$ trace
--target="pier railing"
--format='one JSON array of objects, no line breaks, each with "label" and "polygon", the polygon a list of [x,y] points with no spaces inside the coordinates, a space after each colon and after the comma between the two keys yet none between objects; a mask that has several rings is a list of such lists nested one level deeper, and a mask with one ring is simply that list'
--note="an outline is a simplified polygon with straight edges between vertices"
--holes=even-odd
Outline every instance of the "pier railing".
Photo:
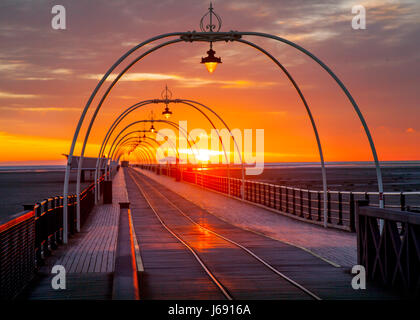
[{"label": "pier railing", "polygon": [[[323,191],[290,187],[249,180],[245,180],[244,191],[244,200],[290,217],[316,224],[323,225],[324,199]],[[355,221],[355,202],[359,200],[367,200],[370,206],[379,206],[379,192],[362,192],[336,191],[328,190],[327,195],[327,227],[335,228],[355,232],[356,228]],[[201,171],[195,170],[181,171],[174,166],[142,165],[141,168],[150,170],[160,174],[173,177],[180,176],[180,179],[242,200],[242,179],[206,174]],[[407,211],[413,211],[420,212],[420,192],[384,192],[382,196],[386,207]]]},{"label": "pier railing", "polygon": [[[356,223],[357,221],[357,234],[358,264],[365,267],[367,279],[373,281],[378,282],[387,287],[396,288],[409,293],[414,293],[420,297],[420,214],[392,209],[383,209],[368,207],[368,201],[360,201],[357,206]],[[381,226],[380,219],[382,222],[382,231]]]},{"label": "pier railing", "polygon": [[[0,225],[0,300],[11,299],[21,292],[33,277],[37,269],[42,266],[45,258],[63,242],[63,196],[57,196],[46,199],[32,206],[24,206],[25,211],[16,215],[7,223]],[[95,203],[94,192],[95,185],[93,183],[81,192],[80,197],[80,214],[81,226],[85,222]],[[69,233],[72,234],[76,233],[76,195],[70,195],[68,198],[68,219]],[[99,183],[103,184],[104,178],[102,176]],[[101,186],[100,190],[104,190]]]}]

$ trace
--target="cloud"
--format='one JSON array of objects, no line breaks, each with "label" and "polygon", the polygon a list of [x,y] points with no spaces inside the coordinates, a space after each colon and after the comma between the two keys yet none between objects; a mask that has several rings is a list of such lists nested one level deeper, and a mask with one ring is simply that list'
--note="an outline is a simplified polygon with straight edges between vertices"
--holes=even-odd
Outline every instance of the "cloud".
[{"label": "cloud", "polygon": [[0,91],[0,99],[3,98],[10,99],[14,99],[18,98],[23,99],[30,99],[39,97],[39,95],[29,94],[23,94],[6,92]]},{"label": "cloud", "polygon": [[[123,76],[119,81],[150,81],[173,80],[177,80],[181,78],[181,77],[175,75],[155,73],[128,73]],[[102,74],[87,74],[82,76],[82,78],[96,80],[101,80],[103,76]],[[107,81],[112,81],[116,79],[117,75],[118,74],[111,74],[107,79]]]},{"label": "cloud", "polygon": [[36,112],[43,112],[54,111],[58,112],[69,111],[77,111],[81,110],[78,108],[74,108],[56,107],[16,107],[0,106],[0,110],[17,111]]},{"label": "cloud", "polygon": [[408,128],[404,131],[407,133],[411,134],[416,132],[416,130],[410,127],[411,128]]},{"label": "cloud", "polygon": [[[152,81],[173,80],[178,82],[179,86],[188,88],[199,87],[207,85],[216,85],[222,88],[259,88],[273,86],[277,84],[276,82],[260,81],[253,81],[240,79],[238,80],[220,80],[208,79],[196,77],[186,77],[178,75],[169,74],[153,73],[130,73],[123,76],[119,81],[135,81],[133,82],[142,81]],[[102,79],[103,75],[101,74],[87,74],[82,76],[82,78],[87,79],[98,80]],[[113,81],[117,76],[117,74],[112,74],[108,77],[107,81]]]}]

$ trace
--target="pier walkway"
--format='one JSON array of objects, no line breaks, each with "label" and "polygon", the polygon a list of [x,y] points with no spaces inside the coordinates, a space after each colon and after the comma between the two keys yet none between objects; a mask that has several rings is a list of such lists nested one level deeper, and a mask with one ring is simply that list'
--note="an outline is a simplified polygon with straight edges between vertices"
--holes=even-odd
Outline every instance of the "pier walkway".
[{"label": "pier walkway", "polygon": [[[112,290],[112,274],[114,270],[116,245],[117,241],[119,216],[120,209],[118,203],[128,201],[123,170],[119,170],[113,180],[113,204],[102,204],[95,207],[80,232],[72,236],[67,246],[62,246],[51,255],[46,261],[46,265],[41,268],[35,286],[30,287],[25,293],[25,298],[30,299],[110,299]],[[68,290],[53,290],[51,286],[51,280],[54,275],[50,271],[54,265],[62,265],[66,271]]]},{"label": "pier walkway", "polygon": [[[19,298],[24,299],[112,299],[115,261],[117,252],[120,207],[118,202],[130,202],[129,214],[135,237],[139,294],[140,299],[281,299],[318,299],[394,299],[399,297],[370,284],[368,290],[353,290],[351,284],[352,276],[347,269],[355,263],[356,236],[345,232],[327,229],[295,221],[266,210],[187,183],[175,182],[169,178],[155,175],[142,169],[122,168],[113,179],[113,204],[95,206],[81,232],[71,237],[69,244],[54,251],[40,271],[36,279]],[[51,284],[53,265],[63,265],[66,270],[66,290],[53,290]]]},{"label": "pier walkway", "polygon": [[351,267],[357,264],[357,259],[356,234],[332,229],[326,229],[320,226],[307,223],[303,223],[285,216],[273,212],[268,209],[242,202],[241,201],[211,190],[202,188],[196,184],[186,183],[180,183],[169,177],[164,175],[157,175],[150,171],[136,168],[141,173],[161,184],[221,219],[236,226],[259,233],[277,240],[282,241],[309,251],[337,265],[345,267]]}]

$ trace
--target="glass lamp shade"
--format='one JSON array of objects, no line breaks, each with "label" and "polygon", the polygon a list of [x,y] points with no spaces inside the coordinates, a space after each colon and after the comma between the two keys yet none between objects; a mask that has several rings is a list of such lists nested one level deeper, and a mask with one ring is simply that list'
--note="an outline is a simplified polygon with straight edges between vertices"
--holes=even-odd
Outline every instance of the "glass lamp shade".
[{"label": "glass lamp shade", "polygon": [[202,58],[201,63],[205,65],[209,73],[213,73],[215,70],[218,64],[222,63],[221,58],[219,57],[215,57],[215,53],[216,53],[214,50],[210,49],[211,50],[207,51],[208,56],[204,58]]},{"label": "glass lamp shade", "polygon": [[172,113],[167,106],[164,111],[163,110],[162,115],[164,115],[166,119],[169,119],[172,114]]}]

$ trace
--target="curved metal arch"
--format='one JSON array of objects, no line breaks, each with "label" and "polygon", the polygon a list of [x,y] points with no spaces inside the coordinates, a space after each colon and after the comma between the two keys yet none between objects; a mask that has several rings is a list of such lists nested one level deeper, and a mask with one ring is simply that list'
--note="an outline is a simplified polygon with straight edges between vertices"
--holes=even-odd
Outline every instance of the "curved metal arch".
[{"label": "curved metal arch", "polygon": [[[120,144],[125,143],[123,142],[130,141],[136,139],[137,139],[137,142],[141,142],[138,137],[128,137],[127,139],[123,140],[126,136],[131,134],[134,132],[130,132],[130,133],[120,139],[118,143],[115,145],[114,149],[111,154],[110,157],[111,160],[115,160],[115,158],[113,157]],[[155,142],[156,146],[159,147],[161,146],[156,140],[150,137],[144,137],[154,142]],[[172,144],[171,143],[171,148],[174,149]],[[176,149],[174,153],[178,153]]]},{"label": "curved metal arch", "polygon": [[[146,155],[145,156],[147,161],[146,163],[148,164],[152,164],[152,160],[149,154],[148,153],[149,149],[142,145],[140,145],[132,152],[138,151],[136,152],[141,152]],[[119,161],[119,157],[117,160]]]},{"label": "curved metal arch", "polygon": [[327,206],[328,202],[327,195],[328,190],[327,183],[327,178],[324,158],[322,146],[317,127],[313,116],[310,108],[303,93],[298,85],[295,80],[284,66],[272,55],[267,51],[261,47],[255,44],[245,40],[240,39],[236,41],[249,45],[267,56],[269,58],[280,68],[292,84],[299,96],[305,108],[311,123],[312,127],[316,140],[320,159],[322,176],[323,186],[323,201],[324,227],[328,226],[327,225],[327,216],[328,210]]},{"label": "curved metal arch", "polygon": [[124,152],[123,148],[125,147],[134,146],[141,147],[143,152],[144,152],[144,155],[147,159],[150,164],[152,163],[152,156],[151,158],[152,151],[144,144],[135,144],[132,142],[130,142],[123,145],[119,146],[117,153],[116,158],[117,159],[119,160],[124,153]]},{"label": "curved metal arch", "polygon": [[[166,140],[170,145],[173,150],[179,159],[179,153],[176,147],[177,146],[173,144],[173,142],[168,139],[169,140]],[[136,133],[145,133],[145,131],[143,130],[136,130],[128,133],[121,138],[119,142],[124,138],[131,134]],[[156,140],[144,135],[143,137],[140,137],[141,139],[146,138],[151,140],[155,142],[158,144]],[[164,135],[157,131],[156,134],[161,136],[164,137]],[[111,160],[112,157],[111,156],[107,158],[107,164],[109,160]],[[97,172],[99,171],[95,171],[95,177],[97,176]],[[107,172],[107,171],[108,170],[104,171]],[[111,154],[111,149],[110,152]],[[107,165],[106,168],[107,170]],[[118,143],[117,144],[118,146]]]},{"label": "curved metal arch", "polygon": [[135,137],[130,137],[122,141],[118,146],[117,144],[114,150],[113,149],[112,160],[115,160],[122,151],[123,151],[122,148],[129,146],[134,146],[138,145],[142,143],[151,147],[154,149],[156,149],[155,145],[154,145],[147,141],[143,141],[140,143],[133,140],[134,138]]},{"label": "curved metal arch", "polygon": [[[157,119],[159,120],[153,120],[153,122],[160,122],[167,123],[172,126],[178,129],[178,131],[182,133],[187,141],[190,148],[194,155],[195,156],[194,152],[192,150],[192,146],[193,146],[190,142],[188,138],[189,136],[188,132],[185,132],[184,128],[179,127],[177,124],[171,121],[165,120],[161,120]],[[132,125],[137,123],[148,122],[152,122],[152,120],[139,120],[141,121],[136,121],[132,123],[119,132],[112,143],[110,149],[111,150],[116,141],[122,133],[123,132]],[[101,185],[97,184],[97,188],[94,189],[97,190],[95,200],[95,204],[98,201],[100,192],[99,191],[100,186]],[[95,172],[95,176],[97,180],[99,167],[98,164],[98,160],[97,162],[97,166]],[[79,212],[79,207],[77,207],[77,211]],[[77,183],[79,184],[79,179]]]},{"label": "curved metal arch", "polygon": [[[114,69],[118,67],[127,57],[140,48],[155,41],[172,36],[180,36],[182,32],[176,32],[156,36],[145,41],[135,46],[120,57],[107,71],[94,89],[83,110],[75,131],[71,145],[66,168],[63,196],[63,228],[64,232],[63,241],[66,245],[68,241],[68,225],[67,221],[68,209],[68,192],[70,173],[70,168],[78,136],[88,110],[97,93]],[[80,232],[80,212],[78,209],[77,216],[77,231]],[[83,160],[84,152],[80,154],[79,163],[79,169]],[[78,205],[80,200],[80,189],[77,194],[78,196]],[[173,40],[176,42],[181,42],[178,40]],[[78,180],[80,175],[78,172]],[[98,112],[99,108],[97,108]],[[85,138],[86,142],[87,138]]]},{"label": "curved metal arch", "polygon": [[[178,129],[184,136],[186,138],[191,150],[192,150],[192,146],[196,147],[193,143],[192,145],[188,139],[189,135],[188,132],[184,132],[185,130],[177,125],[176,123],[166,120],[161,120],[157,119],[159,120],[153,120],[153,122],[159,122],[166,123]],[[122,133],[130,127],[136,124],[146,122],[152,122],[152,120],[137,120],[139,121],[135,121],[129,124],[123,129],[119,132],[119,133],[115,138],[111,146],[111,150],[116,141]],[[184,130],[179,130],[182,129]]]},{"label": "curved metal arch", "polygon": [[[242,168],[242,178],[244,181],[244,165],[242,157],[241,152],[234,137],[226,123],[213,109],[201,103],[192,100],[180,99],[175,99],[174,102],[179,103],[192,107],[198,111],[209,121],[212,126],[216,131],[224,153],[228,168],[228,177],[230,176],[230,172],[229,161],[226,149],[220,136],[219,132],[211,119],[200,108],[193,104],[194,103],[204,108],[209,111],[213,114],[219,119],[229,132],[234,142],[239,155],[241,160]],[[96,181],[98,177],[99,164],[99,160],[102,156],[106,149],[109,139],[116,128],[120,124],[122,120],[132,112],[140,108],[153,103],[158,103],[161,101],[155,100],[145,100],[135,104],[131,106],[121,113],[113,123],[109,129],[102,143],[98,156],[96,166],[95,175]],[[80,186],[79,180],[76,184]],[[228,188],[230,192],[230,183]]]},{"label": "curved metal arch", "polygon": [[379,207],[382,208],[384,207],[383,194],[383,186],[382,175],[378,157],[375,145],[372,136],[368,127],[365,119],[358,106],[356,102],[344,84],[332,70],[323,62],[313,54],[307,50],[293,42],[277,36],[265,33],[255,32],[240,32],[241,35],[245,35],[261,37],[267,38],[279,41],[289,45],[305,54],[320,65],[336,82],[345,94],[352,105],[361,122],[368,140],[374,160],[376,169],[378,186],[379,196]]},{"label": "curved metal arch", "polygon": [[[98,169],[98,163],[103,154],[104,153],[110,137],[115,129],[124,118],[129,114],[137,109],[149,104],[154,103],[160,103],[155,100],[146,100],[135,104],[126,109],[124,112],[120,114],[111,126],[107,132],[106,137],[102,143],[99,155],[98,153],[97,167]],[[193,102],[198,104],[202,106],[211,112],[218,117],[229,131],[230,131],[226,124],[220,116],[213,110],[209,107],[194,101],[190,100],[176,99],[176,103],[182,103],[188,105],[192,107],[201,113],[210,123],[215,130],[216,128],[212,121],[201,109],[196,106],[187,102]],[[223,143],[218,132],[217,133],[222,145],[223,150],[227,159],[227,154]]]},{"label": "curved metal arch", "polygon": [[[148,164],[148,162],[146,162],[146,158],[144,156],[142,152],[142,149],[140,148],[136,148],[133,152],[137,153],[136,154],[137,159],[139,159],[141,164]],[[119,161],[120,158],[116,159]]]},{"label": "curved metal arch", "polygon": [[[128,125],[123,129],[122,129],[112,142],[110,150],[112,150],[113,146],[121,134],[127,129],[131,126],[135,124],[149,122],[159,122],[166,123],[178,129],[179,132],[182,133],[188,144],[194,156],[196,156],[192,150],[192,146],[193,146],[197,149],[195,145],[190,143],[188,131],[186,133],[185,129],[180,127],[175,123],[171,121],[166,120],[162,120],[156,119],[158,120],[141,120],[133,122]],[[96,190],[98,190],[98,191],[95,198],[96,202],[98,198],[100,193],[99,190],[99,185],[98,183]]]},{"label": "curved metal arch", "polygon": [[[131,146],[146,145],[153,149],[154,150],[156,150],[156,147],[152,144],[147,141],[143,141],[140,143],[136,143],[132,141],[130,141],[130,137],[116,148],[115,159],[120,157],[118,157],[123,150],[122,148],[124,147]],[[150,151],[150,155],[153,155],[152,151],[151,153]],[[154,159],[152,158],[154,157],[150,157],[150,160]]]},{"label": "curved metal arch", "polygon": [[[334,74],[330,68],[314,55],[302,47],[288,40],[274,35],[257,32],[239,32],[235,31],[227,32],[197,32],[179,32],[163,34],[149,39],[132,48],[119,58],[115,64],[110,68],[97,85],[91,95],[82,113],[77,126],[70,149],[65,175],[64,192],[64,208],[63,212],[64,224],[64,243],[67,243],[68,238],[67,229],[67,199],[70,168],[75,146],[80,129],[91,103],[99,89],[114,69],[131,54],[138,49],[151,42],[161,39],[173,36],[180,36],[181,39],[187,42],[200,41],[212,42],[219,41],[235,41],[245,35],[262,37],[276,40],[292,46],[305,54],[311,58],[321,66],[337,83],[346,95],[356,112],[363,126],[369,142],[374,159],[377,175],[380,198],[379,205],[383,208],[383,197],[382,199],[383,189],[382,176],[375,146],[367,124],[358,106],[350,93],[338,77]],[[81,155],[81,160],[83,159]]]},{"label": "curved metal arch", "polygon": [[[142,152],[142,149],[138,148],[135,148],[137,149],[132,152],[136,152],[137,153],[136,155],[137,159],[141,160],[140,161],[140,163],[146,163],[146,159]],[[116,159],[119,161],[120,158]]]},{"label": "curved metal arch", "polygon": [[[142,130],[134,130],[136,131],[132,131],[126,134],[122,137],[121,137],[119,141],[115,146],[115,147],[113,151],[110,150],[110,155],[109,159],[113,159],[112,156],[114,154],[115,150],[121,141],[128,136],[132,134],[142,132]],[[139,139],[141,139],[145,138],[153,141],[159,146],[161,145],[154,139],[150,137],[147,136],[139,138],[140,137],[132,137],[130,138],[135,138],[139,141],[142,141]],[[174,146],[171,140],[170,143],[171,147],[179,157],[179,153],[178,151]],[[163,134],[159,134],[159,135],[164,136]],[[158,133],[157,131],[156,133]]]}]

